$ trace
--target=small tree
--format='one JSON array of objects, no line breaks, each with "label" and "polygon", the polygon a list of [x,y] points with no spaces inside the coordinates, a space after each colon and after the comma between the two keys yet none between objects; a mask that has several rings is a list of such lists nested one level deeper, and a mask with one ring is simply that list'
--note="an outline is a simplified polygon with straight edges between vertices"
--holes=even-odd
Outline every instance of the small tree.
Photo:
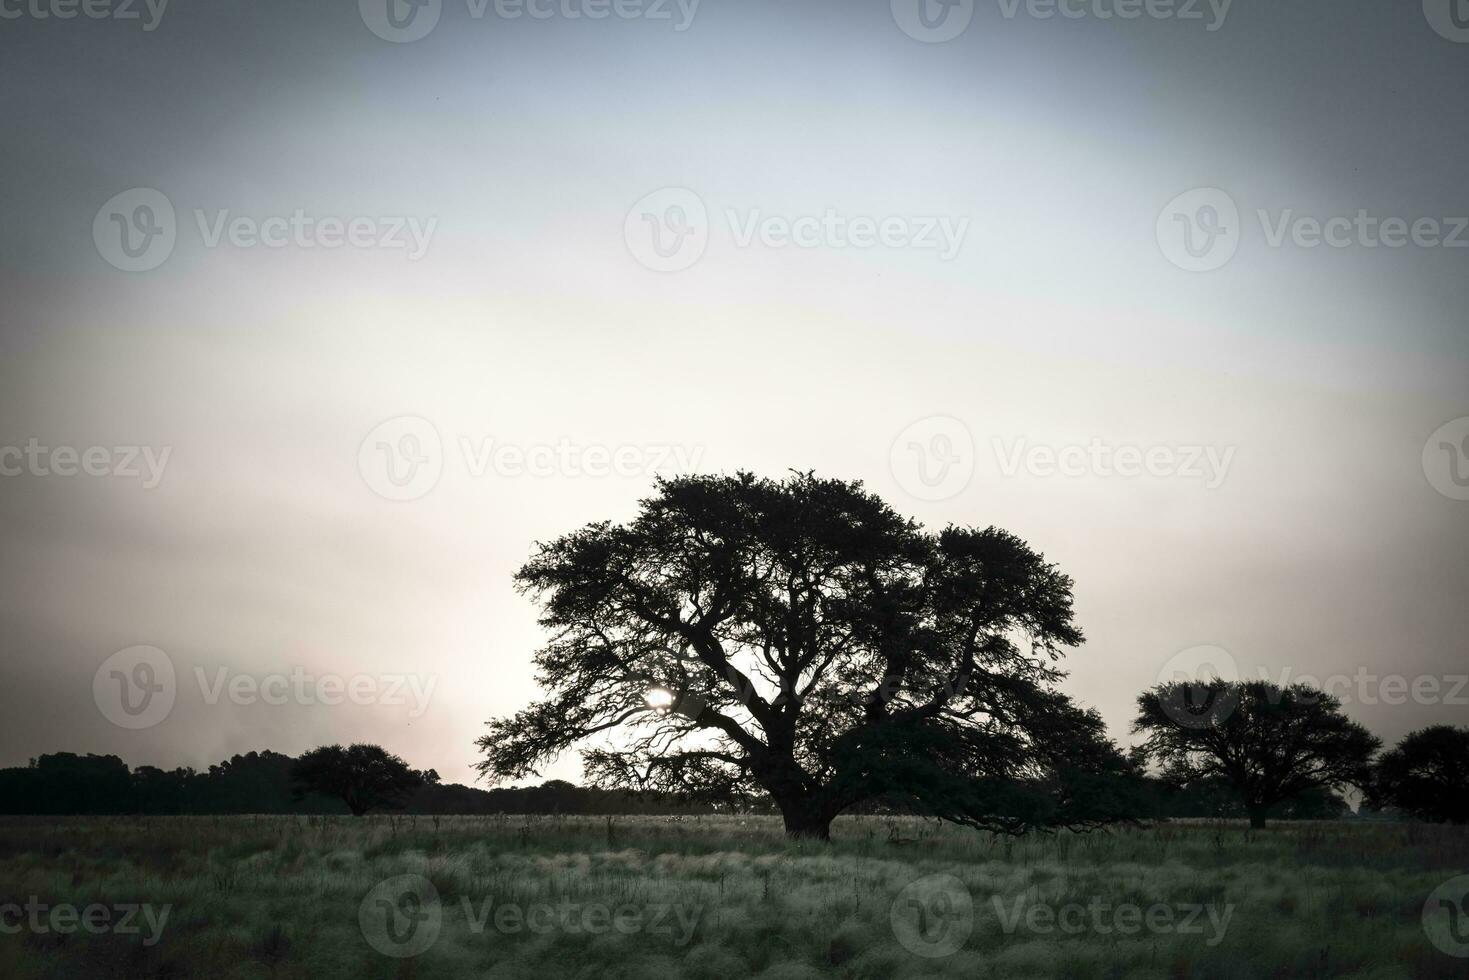
[{"label": "small tree", "polygon": [[478,744],[486,755],[478,770],[489,779],[521,779],[569,748],[601,736],[583,755],[587,776],[604,788],[647,789],[732,805],[765,796],[779,808],[790,836],[827,839],[833,818],[848,808],[879,803],[980,828],[1016,833],[1037,826],[1088,825],[1115,818],[1130,803],[1119,783],[1127,768],[1095,712],[1081,710],[1055,689],[1061,652],[1083,641],[1072,621],[1071,581],[1018,538],[997,528],[926,531],[856,483],[796,474],[780,482],[741,474],[664,480],[628,524],[596,523],[545,545],[516,576],[521,589],[541,599],[551,640],[534,658],[545,698],[511,717],[494,719]]},{"label": "small tree", "polygon": [[1469,728],[1436,725],[1409,734],[1393,749],[1383,755],[1376,766],[1369,801],[1376,808],[1393,807],[1425,821],[1469,824]]},{"label": "small tree", "polygon": [[[1182,786],[1215,777],[1226,780],[1239,795],[1254,828],[1264,828],[1268,809],[1307,791],[1351,786],[1365,788],[1370,782],[1370,759],[1381,743],[1364,728],[1342,716],[1338,699],[1301,683],[1283,688],[1265,681],[1237,682],[1214,680],[1202,684],[1166,683],[1140,695],[1133,731],[1149,736],[1141,748],[1147,757],[1162,766],[1165,779]],[[1203,714],[1189,712],[1187,705],[1208,705]]]},{"label": "small tree", "polygon": [[313,791],[340,798],[356,817],[374,809],[399,807],[411,792],[425,785],[439,782],[439,775],[433,770],[420,771],[411,769],[404,760],[375,745],[358,743],[347,747],[339,745],[322,746],[303,755],[293,765],[291,774],[298,800],[307,792]]}]

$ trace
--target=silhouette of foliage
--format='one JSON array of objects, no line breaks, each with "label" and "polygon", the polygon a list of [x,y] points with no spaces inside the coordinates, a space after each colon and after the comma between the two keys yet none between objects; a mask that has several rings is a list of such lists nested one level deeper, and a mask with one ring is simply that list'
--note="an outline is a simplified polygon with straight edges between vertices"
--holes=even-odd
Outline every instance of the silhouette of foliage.
[{"label": "silhouette of foliage", "polygon": [[109,813],[114,801],[127,800],[131,794],[132,781],[128,768],[117,756],[79,755],[71,753],[57,753],[32,760],[28,768],[0,770],[0,804],[7,813],[24,811],[11,808],[29,799],[44,799],[48,801],[48,812],[68,815]]},{"label": "silhouette of foliage", "polygon": [[875,798],[898,802],[913,812],[1007,833],[1056,825],[1089,826],[1126,816],[1117,809],[1126,795],[1104,789],[1131,773],[1094,712],[1079,709],[1053,688],[1062,651],[1084,639],[1072,621],[1071,581],[1016,537],[1002,530],[952,527],[928,533],[857,484],[797,473],[779,482],[742,474],[660,480],[631,523],[599,522],[543,545],[517,575],[518,586],[543,604],[542,624],[553,636],[534,658],[547,699],[489,725],[478,770],[489,779],[521,778],[571,747],[601,736],[582,752],[586,772],[596,785],[682,794],[686,798],[734,804],[767,797],[780,809],[790,835],[826,838],[835,815]]},{"label": "silhouette of foliage", "polygon": [[1469,728],[1435,725],[1409,734],[1394,748],[1381,757],[1375,768],[1368,804],[1376,808],[1394,808],[1426,821],[1457,824],[1469,823]]},{"label": "silhouette of foliage", "polygon": [[1235,682],[1215,680],[1200,684],[1166,683],[1140,695],[1133,731],[1149,736],[1141,747],[1143,756],[1161,765],[1165,781],[1185,788],[1210,780],[1223,780],[1233,788],[1254,827],[1264,827],[1271,808],[1305,794],[1348,786],[1366,788],[1370,779],[1370,760],[1381,741],[1341,713],[1338,699],[1301,683],[1283,688],[1265,681]]},{"label": "silhouette of foliage", "polygon": [[[1160,779],[1148,781],[1154,794],[1149,815],[1166,818],[1244,819],[1250,816],[1241,798],[1229,781],[1218,777],[1210,777],[1180,785]],[[1351,807],[1344,797],[1332,790],[1316,787],[1267,807],[1265,814],[1266,820],[1335,820],[1351,815]]]},{"label": "silhouette of foliage", "polygon": [[[0,769],[0,815],[244,814],[343,814],[349,811],[341,799],[317,793],[300,794],[290,778],[295,758],[266,750],[235,756],[200,773],[186,767],[167,771],[147,765],[131,770],[116,756],[42,755],[26,767]],[[678,803],[657,795],[610,792],[552,780],[538,786],[510,787],[488,790],[456,784],[425,783],[403,801],[403,813],[414,814],[685,814],[713,812],[711,807]]]},{"label": "silhouette of foliage", "polygon": [[291,770],[292,781],[303,792],[316,792],[340,798],[355,817],[375,809],[400,808],[410,794],[421,786],[439,782],[438,774],[434,770],[420,771],[411,769],[404,760],[376,745],[355,743],[349,746],[333,745],[323,746],[306,753],[296,761]]}]

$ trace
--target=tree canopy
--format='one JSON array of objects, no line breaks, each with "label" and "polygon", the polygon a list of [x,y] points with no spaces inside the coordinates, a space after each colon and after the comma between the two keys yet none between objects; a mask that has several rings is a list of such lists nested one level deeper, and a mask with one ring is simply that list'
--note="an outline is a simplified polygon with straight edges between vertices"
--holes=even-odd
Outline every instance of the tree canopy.
[{"label": "tree canopy", "polygon": [[545,699],[488,724],[479,771],[491,779],[520,778],[579,744],[587,775],[600,786],[652,789],[720,802],[769,795],[792,835],[826,837],[832,817],[853,805],[880,800],[911,811],[1005,833],[1056,825],[1087,826],[1114,818],[1122,806],[1118,778],[1129,769],[1094,712],[1081,710],[1055,689],[1062,652],[1084,641],[1072,614],[1072,581],[1018,538],[996,527],[925,530],[856,483],[796,474],[779,481],[744,474],[663,479],[628,523],[598,522],[542,545],[517,575],[518,586],[539,600],[549,641],[534,657]]},{"label": "tree canopy", "polygon": [[1382,756],[1376,767],[1369,802],[1377,808],[1391,807],[1427,821],[1460,824],[1469,823],[1469,728],[1436,725],[1411,733],[1393,749]]},{"label": "tree canopy", "polygon": [[[1162,766],[1165,779],[1182,786],[1210,779],[1225,779],[1239,795],[1255,827],[1264,827],[1267,811],[1275,805],[1313,791],[1348,787],[1365,788],[1369,783],[1371,758],[1381,741],[1341,713],[1339,699],[1303,684],[1281,687],[1265,681],[1239,682],[1212,680],[1205,683],[1166,683],[1140,695],[1133,731],[1148,734],[1141,754]],[[1191,705],[1201,706],[1197,713],[1186,708]]]},{"label": "tree canopy", "polygon": [[323,746],[306,753],[297,760],[291,770],[292,781],[302,793],[315,792],[340,798],[355,817],[374,809],[398,807],[410,793],[424,785],[439,782],[438,774],[433,770],[420,771],[411,769],[404,760],[375,745],[358,743],[345,747],[338,745]]}]

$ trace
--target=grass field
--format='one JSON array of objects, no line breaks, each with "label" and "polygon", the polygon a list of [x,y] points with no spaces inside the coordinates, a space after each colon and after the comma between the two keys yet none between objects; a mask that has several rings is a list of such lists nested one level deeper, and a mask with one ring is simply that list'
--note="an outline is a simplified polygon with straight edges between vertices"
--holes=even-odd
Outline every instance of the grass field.
[{"label": "grass field", "polygon": [[7,818],[0,832],[0,978],[537,978],[918,978],[1466,978],[1469,964],[1452,941],[1431,941],[1423,907],[1437,886],[1469,870],[1469,833],[1459,829],[1400,824],[1279,824],[1256,833],[1238,825],[1184,824],[1011,840],[913,820],[842,818],[829,845],[788,843],[773,818],[567,818],[506,816],[430,818]]}]

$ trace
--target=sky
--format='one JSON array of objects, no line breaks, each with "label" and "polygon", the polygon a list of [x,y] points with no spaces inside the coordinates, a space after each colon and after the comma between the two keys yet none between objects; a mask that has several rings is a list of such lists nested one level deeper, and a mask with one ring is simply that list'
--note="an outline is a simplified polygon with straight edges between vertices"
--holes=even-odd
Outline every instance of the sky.
[{"label": "sky", "polygon": [[[1068,657],[1066,691],[1100,712],[1124,745],[1138,692],[1184,668],[1334,684],[1347,712],[1390,743],[1420,726],[1469,718],[1469,183],[1469,32],[1448,2],[1388,3],[940,0],[619,0],[105,3],[72,17],[64,0],[0,0],[0,603],[0,766],[52,751],[115,753],[131,764],[204,767],[237,752],[369,739],[452,781],[470,782],[481,726],[537,697],[530,656],[545,638],[511,576],[541,542],[595,520],[630,518],[657,473],[808,470],[860,481],[927,526],[996,524],[1022,536],[1075,579],[1076,614],[1088,642]],[[579,762],[568,756],[543,775],[578,780]]]}]

